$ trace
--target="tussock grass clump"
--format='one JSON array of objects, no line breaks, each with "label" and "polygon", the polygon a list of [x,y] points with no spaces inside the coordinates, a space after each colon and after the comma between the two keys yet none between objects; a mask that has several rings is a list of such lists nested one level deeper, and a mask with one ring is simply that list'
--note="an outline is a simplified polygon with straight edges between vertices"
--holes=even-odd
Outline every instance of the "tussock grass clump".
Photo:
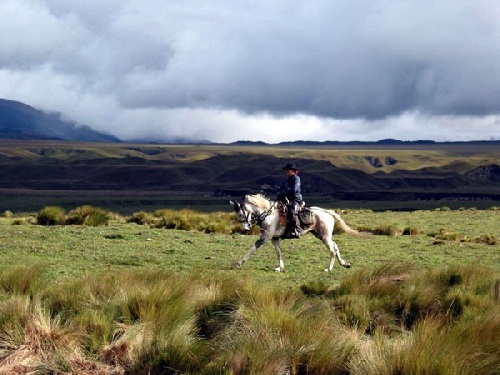
[{"label": "tussock grass clump", "polygon": [[95,226],[108,225],[109,221],[111,218],[111,213],[108,211],[101,208],[88,205],[83,205],[71,211],[66,217],[65,224],[72,225],[82,225]]},{"label": "tussock grass clump", "polygon": [[383,266],[371,272],[361,271],[343,280],[340,285],[326,294],[340,314],[341,319],[346,324],[364,329],[368,333],[373,333],[377,330],[384,332],[396,332],[402,329],[411,329],[420,321],[429,317],[436,317],[444,321],[450,321],[460,318],[479,296],[487,296],[492,289],[492,272],[478,267],[452,267],[435,270],[415,272],[406,264],[396,265],[392,264]]},{"label": "tussock grass clump", "polygon": [[497,245],[497,240],[495,236],[487,234],[483,234],[472,238],[471,237],[454,232],[450,232],[442,228],[437,232],[433,232],[429,233],[429,236],[433,236],[434,240],[433,244],[438,245],[444,244],[448,241],[449,242],[468,242],[481,243],[489,245]]},{"label": "tussock grass clump", "polygon": [[402,233],[404,235],[408,235],[412,236],[420,234],[420,230],[417,228],[410,226],[404,229]]},{"label": "tussock grass clump", "polygon": [[44,270],[42,266],[37,265],[29,268],[21,267],[11,267],[0,271],[0,287],[5,293],[24,294],[30,294],[33,290],[35,285],[40,282],[41,276],[43,274]]},{"label": "tussock grass clump", "polygon": [[484,243],[490,245],[495,245],[497,244],[497,240],[495,236],[491,235],[481,235],[479,236],[474,238],[474,242],[477,243]]},{"label": "tussock grass clump", "polygon": [[224,364],[231,373],[260,373],[264,374],[291,373],[319,373],[340,374],[345,373],[345,366],[349,359],[355,352],[355,342],[348,328],[342,327],[326,305],[320,301],[307,299],[294,292],[280,292],[262,288],[249,284],[240,294],[239,308],[233,314],[234,322],[222,333],[217,341],[215,357],[211,364],[215,368],[223,368]]},{"label": "tussock grass clump", "polygon": [[28,223],[27,219],[23,218],[16,218],[12,221],[12,225],[24,225]]},{"label": "tussock grass clump", "polygon": [[61,225],[65,224],[65,211],[62,207],[56,206],[48,206],[39,211],[37,218],[37,223],[41,225]]},{"label": "tussock grass clump", "polygon": [[13,212],[9,210],[8,210],[4,211],[4,212],[2,216],[6,218],[13,218],[15,216]]},{"label": "tussock grass clump", "polygon": [[64,209],[58,206],[47,206],[40,211],[37,216],[37,223],[41,225],[80,225],[95,226],[108,225],[113,215],[108,211],[104,209],[88,205],[84,205],[71,211],[67,215]]},{"label": "tussock grass clump", "polygon": [[300,289],[305,296],[321,296],[326,294],[328,290],[328,286],[324,281],[320,280],[314,280],[316,281],[311,281],[301,286]]},{"label": "tussock grass clump", "polygon": [[141,211],[134,213],[132,216],[127,219],[127,222],[131,223],[135,223],[139,225],[153,225],[159,220],[151,213],[149,213],[145,211]]},{"label": "tussock grass clump", "polygon": [[392,236],[397,236],[403,234],[403,232],[401,229],[394,225],[383,224],[376,227],[364,226],[359,227],[358,230],[362,232],[366,232],[371,233],[375,235]]}]

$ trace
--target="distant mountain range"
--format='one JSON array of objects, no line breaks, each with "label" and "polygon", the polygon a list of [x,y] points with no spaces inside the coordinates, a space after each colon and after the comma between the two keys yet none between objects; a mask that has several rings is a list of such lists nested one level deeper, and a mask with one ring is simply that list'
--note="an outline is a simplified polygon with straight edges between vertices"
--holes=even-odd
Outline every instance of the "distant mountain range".
[{"label": "distant mountain range", "polygon": [[465,141],[459,141],[439,142],[432,140],[425,140],[405,141],[394,139],[385,139],[377,141],[306,141],[302,140],[296,141],[289,141],[272,144],[270,144],[260,141],[237,141],[229,144],[235,146],[277,146],[316,146],[407,146],[430,145],[437,145],[444,144],[451,145],[458,144],[456,145],[465,144],[477,144],[500,145],[500,140],[487,140]]},{"label": "distant mountain range", "polygon": [[[25,140],[56,140],[90,142],[108,142],[112,143],[121,142],[119,138],[109,134],[99,132],[86,125],[79,125],[74,122],[64,120],[61,113],[54,112],[48,113],[17,101],[0,99],[0,139]],[[235,146],[299,146],[365,146],[369,145],[384,146],[414,146],[440,144],[489,144],[500,145],[500,140],[459,142],[438,142],[430,140],[403,141],[395,139],[384,139],[375,142],[371,141],[309,141],[305,140],[291,141],[271,144],[260,141],[248,141],[242,140],[227,144]],[[208,140],[193,140],[186,138],[174,138],[161,141],[145,138],[127,141],[133,143],[168,144],[183,144],[214,145],[218,144]]]},{"label": "distant mountain range", "polygon": [[20,102],[10,100],[0,99],[0,139],[35,140],[63,140],[93,142],[121,142],[118,138],[111,135],[99,132],[86,125],[80,126],[73,122],[63,120],[60,113],[47,113]]}]

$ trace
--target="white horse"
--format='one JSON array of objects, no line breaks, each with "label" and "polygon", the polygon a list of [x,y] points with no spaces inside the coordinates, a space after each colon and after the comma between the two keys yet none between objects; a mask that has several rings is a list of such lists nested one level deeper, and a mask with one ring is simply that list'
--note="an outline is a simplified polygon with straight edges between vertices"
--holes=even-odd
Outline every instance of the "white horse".
[{"label": "white horse", "polygon": [[[285,226],[280,220],[280,215],[277,202],[273,202],[259,194],[256,195],[246,195],[242,203],[234,201],[230,201],[244,230],[248,230],[256,223],[261,229],[261,233],[259,238],[242,259],[234,264],[235,268],[240,268],[265,241],[271,239],[277,254],[279,263],[275,269],[278,273],[284,270],[284,263],[279,242],[285,231]],[[332,210],[327,210],[317,207],[310,207],[310,213],[309,224],[305,226],[304,232],[310,232],[323,241],[330,253],[330,262],[324,272],[332,272],[336,256],[342,266],[349,268],[351,264],[342,259],[338,245],[332,239],[335,222],[336,219],[343,230],[347,233],[356,236],[363,236],[363,233],[353,229],[347,225],[337,213]]]}]

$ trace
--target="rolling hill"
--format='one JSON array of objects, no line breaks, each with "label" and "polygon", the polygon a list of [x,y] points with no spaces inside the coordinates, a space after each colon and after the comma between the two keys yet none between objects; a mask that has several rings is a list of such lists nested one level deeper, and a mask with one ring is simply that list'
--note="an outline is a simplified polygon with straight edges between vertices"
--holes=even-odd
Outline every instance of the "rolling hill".
[{"label": "rolling hill", "polygon": [[246,193],[261,192],[274,197],[283,182],[282,166],[291,159],[300,166],[305,196],[321,196],[344,200],[484,199],[500,201],[500,181],[499,150],[496,145],[463,145],[459,148],[448,145],[421,145],[412,149],[389,146],[383,148],[363,147],[350,148],[320,147],[249,146],[209,145],[170,145],[40,141],[0,141],[0,192],[10,190],[68,192],[100,192],[162,193],[174,195],[218,196],[241,196]]}]

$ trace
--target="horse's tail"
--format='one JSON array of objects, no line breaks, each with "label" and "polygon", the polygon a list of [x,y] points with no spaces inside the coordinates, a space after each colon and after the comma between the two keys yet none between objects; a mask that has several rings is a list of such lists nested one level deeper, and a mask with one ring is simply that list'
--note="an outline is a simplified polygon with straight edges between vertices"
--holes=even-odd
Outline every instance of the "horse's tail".
[{"label": "horse's tail", "polygon": [[366,233],[362,232],[359,231],[352,228],[347,224],[345,222],[341,217],[341,216],[334,211],[332,210],[324,210],[331,215],[336,219],[339,224],[341,229],[345,232],[351,235],[361,237],[366,235]]}]

